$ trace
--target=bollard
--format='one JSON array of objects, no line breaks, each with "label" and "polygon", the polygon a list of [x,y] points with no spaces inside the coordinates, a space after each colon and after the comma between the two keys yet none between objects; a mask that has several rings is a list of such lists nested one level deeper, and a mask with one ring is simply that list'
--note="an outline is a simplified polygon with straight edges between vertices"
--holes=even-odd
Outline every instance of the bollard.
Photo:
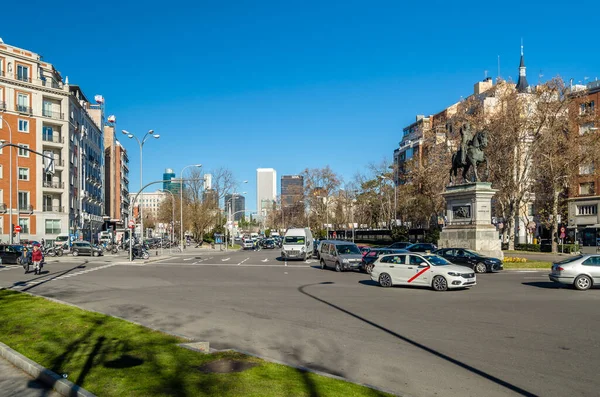
[{"label": "bollard", "polygon": [[158,250],[156,250],[155,256],[158,256]]}]

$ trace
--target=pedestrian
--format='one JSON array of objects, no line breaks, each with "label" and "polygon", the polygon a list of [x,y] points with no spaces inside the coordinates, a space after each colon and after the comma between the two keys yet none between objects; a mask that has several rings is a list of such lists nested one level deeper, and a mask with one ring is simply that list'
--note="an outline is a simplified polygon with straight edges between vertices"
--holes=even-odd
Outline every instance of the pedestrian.
[{"label": "pedestrian", "polygon": [[41,246],[44,247],[45,245],[45,240],[43,237],[41,240]]},{"label": "pedestrian", "polygon": [[34,273],[35,275],[39,275],[41,270],[41,264],[43,260],[43,255],[39,245],[34,243],[31,259],[34,266]]}]

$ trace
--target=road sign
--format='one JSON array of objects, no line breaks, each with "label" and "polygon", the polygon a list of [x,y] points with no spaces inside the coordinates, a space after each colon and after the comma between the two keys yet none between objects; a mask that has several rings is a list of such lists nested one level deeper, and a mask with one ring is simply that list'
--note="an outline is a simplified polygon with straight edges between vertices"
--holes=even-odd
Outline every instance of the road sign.
[{"label": "road sign", "polygon": [[561,233],[563,234],[567,231],[566,230],[564,226],[560,228]]},{"label": "road sign", "polygon": [[20,225],[16,225],[15,228],[15,232],[20,233],[22,229]]}]

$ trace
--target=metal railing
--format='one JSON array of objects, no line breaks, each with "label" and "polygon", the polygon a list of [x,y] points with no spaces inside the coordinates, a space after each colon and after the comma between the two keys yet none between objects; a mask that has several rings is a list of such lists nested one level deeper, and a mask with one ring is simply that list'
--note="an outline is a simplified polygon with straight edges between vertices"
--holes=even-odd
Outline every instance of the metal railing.
[{"label": "metal railing", "polygon": [[31,114],[29,115],[33,114],[32,109],[32,108],[28,106],[18,105],[18,103],[15,107],[16,112]]},{"label": "metal railing", "polygon": [[48,87],[59,89],[61,88],[59,84],[53,80],[51,80],[45,79],[47,80],[42,80],[42,85]]},{"label": "metal railing", "polygon": [[64,143],[64,138],[58,135],[54,135],[43,134],[42,136],[42,140],[46,142],[60,143]]},{"label": "metal railing", "polygon": [[33,212],[34,208],[33,209],[33,205],[26,205],[19,203],[19,212]]},{"label": "metal railing", "polygon": [[0,101],[0,110],[6,110],[6,102],[4,101]]},{"label": "metal railing", "polygon": [[64,188],[64,182],[54,182],[44,181],[43,183],[43,187],[45,188],[62,189]]},{"label": "metal railing", "polygon": [[31,79],[27,76],[20,76],[17,74],[16,73],[15,78],[17,80],[31,83]]},{"label": "metal railing", "polygon": [[46,212],[64,212],[64,207],[62,206],[56,206],[44,205],[43,207],[43,211]]},{"label": "metal railing", "polygon": [[42,110],[42,114],[44,117],[48,117],[54,119],[63,120],[64,118],[64,113],[56,112],[45,109]]},{"label": "metal railing", "polygon": [[7,204],[3,203],[0,203],[0,212],[4,213],[7,212],[8,208],[7,209]]}]

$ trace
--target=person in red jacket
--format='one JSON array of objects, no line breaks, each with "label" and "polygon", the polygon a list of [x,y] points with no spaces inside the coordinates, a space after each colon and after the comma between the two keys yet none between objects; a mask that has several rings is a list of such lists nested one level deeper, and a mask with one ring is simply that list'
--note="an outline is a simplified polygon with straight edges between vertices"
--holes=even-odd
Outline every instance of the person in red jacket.
[{"label": "person in red jacket", "polygon": [[41,268],[41,264],[43,260],[43,255],[39,245],[38,246],[37,244],[33,246],[32,257],[32,262],[34,266],[34,274],[38,275],[40,272]]}]

